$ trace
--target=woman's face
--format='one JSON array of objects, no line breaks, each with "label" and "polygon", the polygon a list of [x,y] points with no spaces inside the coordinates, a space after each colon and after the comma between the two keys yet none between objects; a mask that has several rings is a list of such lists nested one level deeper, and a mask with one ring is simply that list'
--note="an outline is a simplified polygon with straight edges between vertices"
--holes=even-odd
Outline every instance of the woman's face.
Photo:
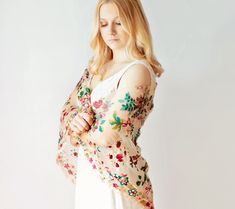
[{"label": "woman's face", "polygon": [[100,11],[100,29],[101,35],[104,41],[112,50],[125,48],[126,44],[128,40],[129,36],[123,29],[120,21],[118,11],[114,4],[110,3],[106,3],[101,6]]}]

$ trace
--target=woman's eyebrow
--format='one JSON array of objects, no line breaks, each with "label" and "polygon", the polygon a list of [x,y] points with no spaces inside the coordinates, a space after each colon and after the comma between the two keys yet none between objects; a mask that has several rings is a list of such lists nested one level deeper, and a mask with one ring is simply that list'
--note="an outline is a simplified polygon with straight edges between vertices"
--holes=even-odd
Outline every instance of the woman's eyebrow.
[{"label": "woman's eyebrow", "polygon": [[[120,16],[117,16],[113,18],[113,20],[119,17]],[[100,20],[107,20],[104,18],[100,18]]]}]

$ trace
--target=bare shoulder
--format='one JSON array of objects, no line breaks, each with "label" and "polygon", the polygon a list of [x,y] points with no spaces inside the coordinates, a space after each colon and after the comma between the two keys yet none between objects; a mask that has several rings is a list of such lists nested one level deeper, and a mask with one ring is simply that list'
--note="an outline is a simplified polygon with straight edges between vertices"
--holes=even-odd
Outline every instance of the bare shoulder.
[{"label": "bare shoulder", "polygon": [[151,76],[149,70],[145,65],[137,63],[129,67],[122,76],[121,80],[120,80],[119,85],[120,89],[122,87],[134,86],[132,85],[134,84],[138,86],[147,86],[151,85]]}]

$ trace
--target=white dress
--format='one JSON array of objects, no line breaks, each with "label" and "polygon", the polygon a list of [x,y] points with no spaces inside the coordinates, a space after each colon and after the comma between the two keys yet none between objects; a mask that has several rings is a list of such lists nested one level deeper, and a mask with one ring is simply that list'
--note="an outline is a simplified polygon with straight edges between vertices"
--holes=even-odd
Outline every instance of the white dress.
[{"label": "white dress", "polygon": [[[111,188],[107,183],[103,182],[98,175],[96,170],[92,168],[91,164],[88,161],[84,155],[83,147],[81,145],[79,148],[79,156],[77,162],[78,175],[76,180],[75,199],[75,209],[141,209],[139,205],[135,202],[128,199],[122,194],[115,190],[115,188]],[[112,76],[98,84],[92,92],[91,97],[91,102],[96,100],[102,95],[113,88],[115,88],[118,81],[125,71],[132,65],[136,63],[142,63],[146,66],[146,63],[140,60],[135,60],[116,73]]]}]

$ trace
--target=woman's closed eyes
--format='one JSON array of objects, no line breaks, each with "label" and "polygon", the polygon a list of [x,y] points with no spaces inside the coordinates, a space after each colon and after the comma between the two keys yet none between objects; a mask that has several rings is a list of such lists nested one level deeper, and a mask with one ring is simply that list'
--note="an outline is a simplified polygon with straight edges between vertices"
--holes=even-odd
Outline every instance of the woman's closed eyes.
[{"label": "woman's closed eyes", "polygon": [[[102,24],[99,26],[103,27],[107,26],[107,24]],[[120,26],[122,24],[118,22],[115,24]]]}]

